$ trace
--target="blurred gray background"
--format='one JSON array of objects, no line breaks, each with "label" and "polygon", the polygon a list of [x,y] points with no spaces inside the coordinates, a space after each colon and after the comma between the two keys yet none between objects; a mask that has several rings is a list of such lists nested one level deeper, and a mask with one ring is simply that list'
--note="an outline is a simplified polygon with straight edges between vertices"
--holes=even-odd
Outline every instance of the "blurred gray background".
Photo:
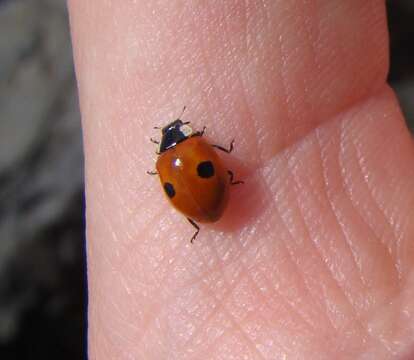
[{"label": "blurred gray background", "polygon": [[65,0],[0,0],[0,359],[82,359],[85,346],[85,288],[84,241],[82,153],[80,118],[78,108]]},{"label": "blurred gray background", "polygon": [[[86,304],[84,250],[83,164],[80,123],[66,11],[64,0],[0,0],[0,359],[81,359],[85,357],[85,314]],[[412,100],[414,93],[414,0],[394,0],[388,4],[391,36],[392,65],[389,79],[399,96],[410,127],[414,130],[414,104]]]}]

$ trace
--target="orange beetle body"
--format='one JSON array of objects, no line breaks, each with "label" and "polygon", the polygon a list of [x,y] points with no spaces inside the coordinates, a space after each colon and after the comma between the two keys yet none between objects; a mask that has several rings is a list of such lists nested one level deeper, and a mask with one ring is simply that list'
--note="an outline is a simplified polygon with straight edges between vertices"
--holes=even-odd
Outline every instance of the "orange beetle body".
[{"label": "orange beetle body", "polygon": [[187,217],[190,223],[197,229],[190,242],[195,239],[199,231],[199,227],[196,222],[214,222],[220,219],[226,207],[229,197],[229,185],[243,183],[239,181],[233,182],[233,173],[225,169],[214,148],[230,153],[233,148],[233,141],[229,149],[207,143],[202,136],[204,132],[194,132],[188,124],[178,119],[162,128],[162,138],[160,143],[151,139],[155,143],[159,144],[158,159],[156,163],[157,172],[148,172],[152,175],[158,174],[164,191],[172,205]]},{"label": "orange beetle body", "polygon": [[229,189],[229,183],[227,171],[224,168],[221,161],[213,147],[209,144],[200,136],[195,136],[187,139],[161,154],[157,160],[156,167],[164,190],[173,206],[186,216],[197,222],[215,222],[221,217],[228,201]]}]

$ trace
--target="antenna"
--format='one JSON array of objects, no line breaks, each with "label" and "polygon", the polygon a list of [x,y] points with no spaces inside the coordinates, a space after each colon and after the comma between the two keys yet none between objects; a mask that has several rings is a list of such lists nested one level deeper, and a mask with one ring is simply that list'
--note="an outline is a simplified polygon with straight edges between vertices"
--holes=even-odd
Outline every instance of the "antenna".
[{"label": "antenna", "polygon": [[178,118],[180,121],[181,119],[181,118],[183,115],[186,109],[186,106],[184,106],[181,114]]}]

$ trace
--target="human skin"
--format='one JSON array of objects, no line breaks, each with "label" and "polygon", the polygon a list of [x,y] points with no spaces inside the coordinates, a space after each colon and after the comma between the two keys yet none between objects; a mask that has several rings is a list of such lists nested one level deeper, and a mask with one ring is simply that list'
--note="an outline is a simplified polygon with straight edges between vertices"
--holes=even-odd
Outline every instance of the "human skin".
[{"label": "human skin", "polygon": [[[389,51],[384,0],[329,0],[195,1],[70,0],[69,7],[84,133],[86,165],[89,359],[411,359],[414,354],[414,147],[393,91],[386,85]],[[206,124],[208,141],[226,146],[235,138],[235,151],[222,159],[246,184],[232,188],[230,204],[222,220],[213,225],[203,225],[194,245],[189,243],[194,229],[167,201],[157,178],[146,175],[146,170],[154,170],[156,156],[150,138],[160,136],[153,129],[178,117],[184,104],[188,107],[183,119],[199,129]]]}]

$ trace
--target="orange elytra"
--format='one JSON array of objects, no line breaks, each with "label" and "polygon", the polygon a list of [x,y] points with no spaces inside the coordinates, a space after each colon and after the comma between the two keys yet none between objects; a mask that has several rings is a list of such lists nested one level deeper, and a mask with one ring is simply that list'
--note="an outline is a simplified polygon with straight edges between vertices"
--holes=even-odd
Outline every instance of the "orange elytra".
[{"label": "orange elytra", "polygon": [[216,145],[209,144],[203,137],[205,128],[201,131],[194,132],[187,122],[177,119],[161,129],[162,137],[160,142],[150,139],[159,145],[158,154],[156,165],[157,172],[147,172],[151,175],[158,175],[165,193],[171,204],[179,211],[186,216],[190,223],[195,227],[196,231],[192,237],[191,242],[195,239],[199,232],[198,222],[205,223],[214,222],[220,219],[227,205],[229,196],[229,185],[241,184],[243,181],[233,181],[233,173],[225,168],[214,148],[230,153],[233,149],[233,140],[230,145],[229,149]]}]

